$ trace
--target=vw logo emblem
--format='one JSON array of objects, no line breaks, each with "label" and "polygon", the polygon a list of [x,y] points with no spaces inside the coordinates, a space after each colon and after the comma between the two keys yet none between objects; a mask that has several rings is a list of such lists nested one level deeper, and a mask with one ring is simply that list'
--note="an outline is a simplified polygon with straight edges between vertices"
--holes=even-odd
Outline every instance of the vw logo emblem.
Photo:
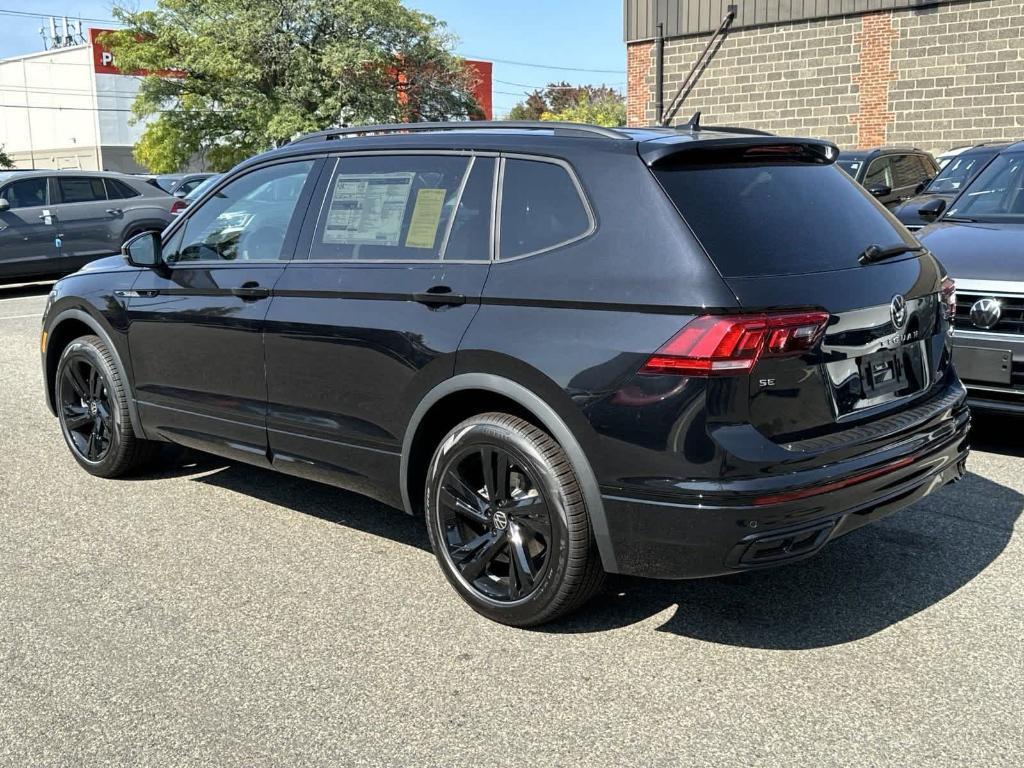
[{"label": "vw logo emblem", "polygon": [[494,512],[492,520],[494,525],[497,530],[504,530],[508,524],[508,515],[503,511],[499,510]]},{"label": "vw logo emblem", "polygon": [[972,323],[977,327],[985,329],[990,329],[999,323],[1001,316],[1001,305],[998,299],[992,298],[982,298],[973,304],[970,311],[970,318]]},{"label": "vw logo emblem", "polygon": [[890,310],[891,320],[896,329],[901,329],[906,325],[907,319],[907,312],[906,299],[901,295],[897,295],[892,298]]}]

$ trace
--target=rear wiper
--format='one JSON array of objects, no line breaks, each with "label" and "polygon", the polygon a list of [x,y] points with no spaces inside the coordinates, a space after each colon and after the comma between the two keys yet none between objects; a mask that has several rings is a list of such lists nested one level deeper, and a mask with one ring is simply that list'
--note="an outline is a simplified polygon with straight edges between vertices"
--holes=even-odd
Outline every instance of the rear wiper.
[{"label": "rear wiper", "polygon": [[921,252],[926,250],[925,246],[902,243],[897,245],[886,247],[884,248],[874,244],[868,246],[858,257],[858,261],[863,265],[874,263],[892,257],[908,253],[912,253]]}]

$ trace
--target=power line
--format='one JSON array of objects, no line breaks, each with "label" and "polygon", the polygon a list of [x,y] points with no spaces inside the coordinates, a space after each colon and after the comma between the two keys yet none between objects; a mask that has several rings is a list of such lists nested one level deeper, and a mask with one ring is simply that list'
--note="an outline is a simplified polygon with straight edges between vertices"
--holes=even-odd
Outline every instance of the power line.
[{"label": "power line", "polygon": [[612,70],[606,69],[592,69],[577,67],[573,67],[508,60],[495,58],[487,56],[467,53],[468,54],[459,54],[465,58],[480,59],[492,62],[520,66],[554,70],[624,75],[626,71],[623,69]]},{"label": "power line", "polygon": [[28,18],[43,20],[50,17],[56,17],[58,18],[66,16],[78,20],[90,22],[110,24],[122,24],[124,23],[111,19],[103,19],[78,16],[64,12],[49,12],[41,11],[31,12],[6,9],[0,9],[0,15]]},{"label": "power line", "polygon": [[[547,84],[543,85],[533,84],[527,84],[509,81],[505,81],[497,78],[493,78],[493,82],[508,85],[534,89],[546,89],[555,90],[566,89],[564,90],[581,88],[587,86],[569,85],[553,85]],[[626,84],[625,82],[618,82],[616,83],[602,83],[601,85],[608,87],[622,86]]]}]

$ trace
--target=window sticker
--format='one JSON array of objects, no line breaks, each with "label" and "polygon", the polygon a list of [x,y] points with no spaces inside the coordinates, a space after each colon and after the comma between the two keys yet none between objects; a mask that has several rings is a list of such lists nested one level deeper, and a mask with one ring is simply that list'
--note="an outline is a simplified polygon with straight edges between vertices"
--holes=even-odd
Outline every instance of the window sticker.
[{"label": "window sticker", "polygon": [[322,242],[331,244],[396,246],[400,243],[402,227],[415,173],[411,172],[398,172],[386,174],[339,174],[336,179]]},{"label": "window sticker", "polygon": [[405,243],[406,247],[430,249],[434,248],[447,190],[442,188],[427,188],[418,191],[408,232]]}]

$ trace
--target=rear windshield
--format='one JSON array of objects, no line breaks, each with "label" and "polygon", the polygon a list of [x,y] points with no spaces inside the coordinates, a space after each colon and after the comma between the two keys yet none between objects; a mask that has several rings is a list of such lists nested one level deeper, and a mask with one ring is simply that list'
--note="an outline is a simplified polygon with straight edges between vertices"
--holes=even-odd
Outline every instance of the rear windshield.
[{"label": "rear windshield", "polygon": [[850,177],[834,165],[782,162],[762,163],[687,163],[655,168],[655,174],[723,276],[728,277],[780,275],[820,272],[858,267],[858,257],[869,244],[884,247],[915,242]]}]

